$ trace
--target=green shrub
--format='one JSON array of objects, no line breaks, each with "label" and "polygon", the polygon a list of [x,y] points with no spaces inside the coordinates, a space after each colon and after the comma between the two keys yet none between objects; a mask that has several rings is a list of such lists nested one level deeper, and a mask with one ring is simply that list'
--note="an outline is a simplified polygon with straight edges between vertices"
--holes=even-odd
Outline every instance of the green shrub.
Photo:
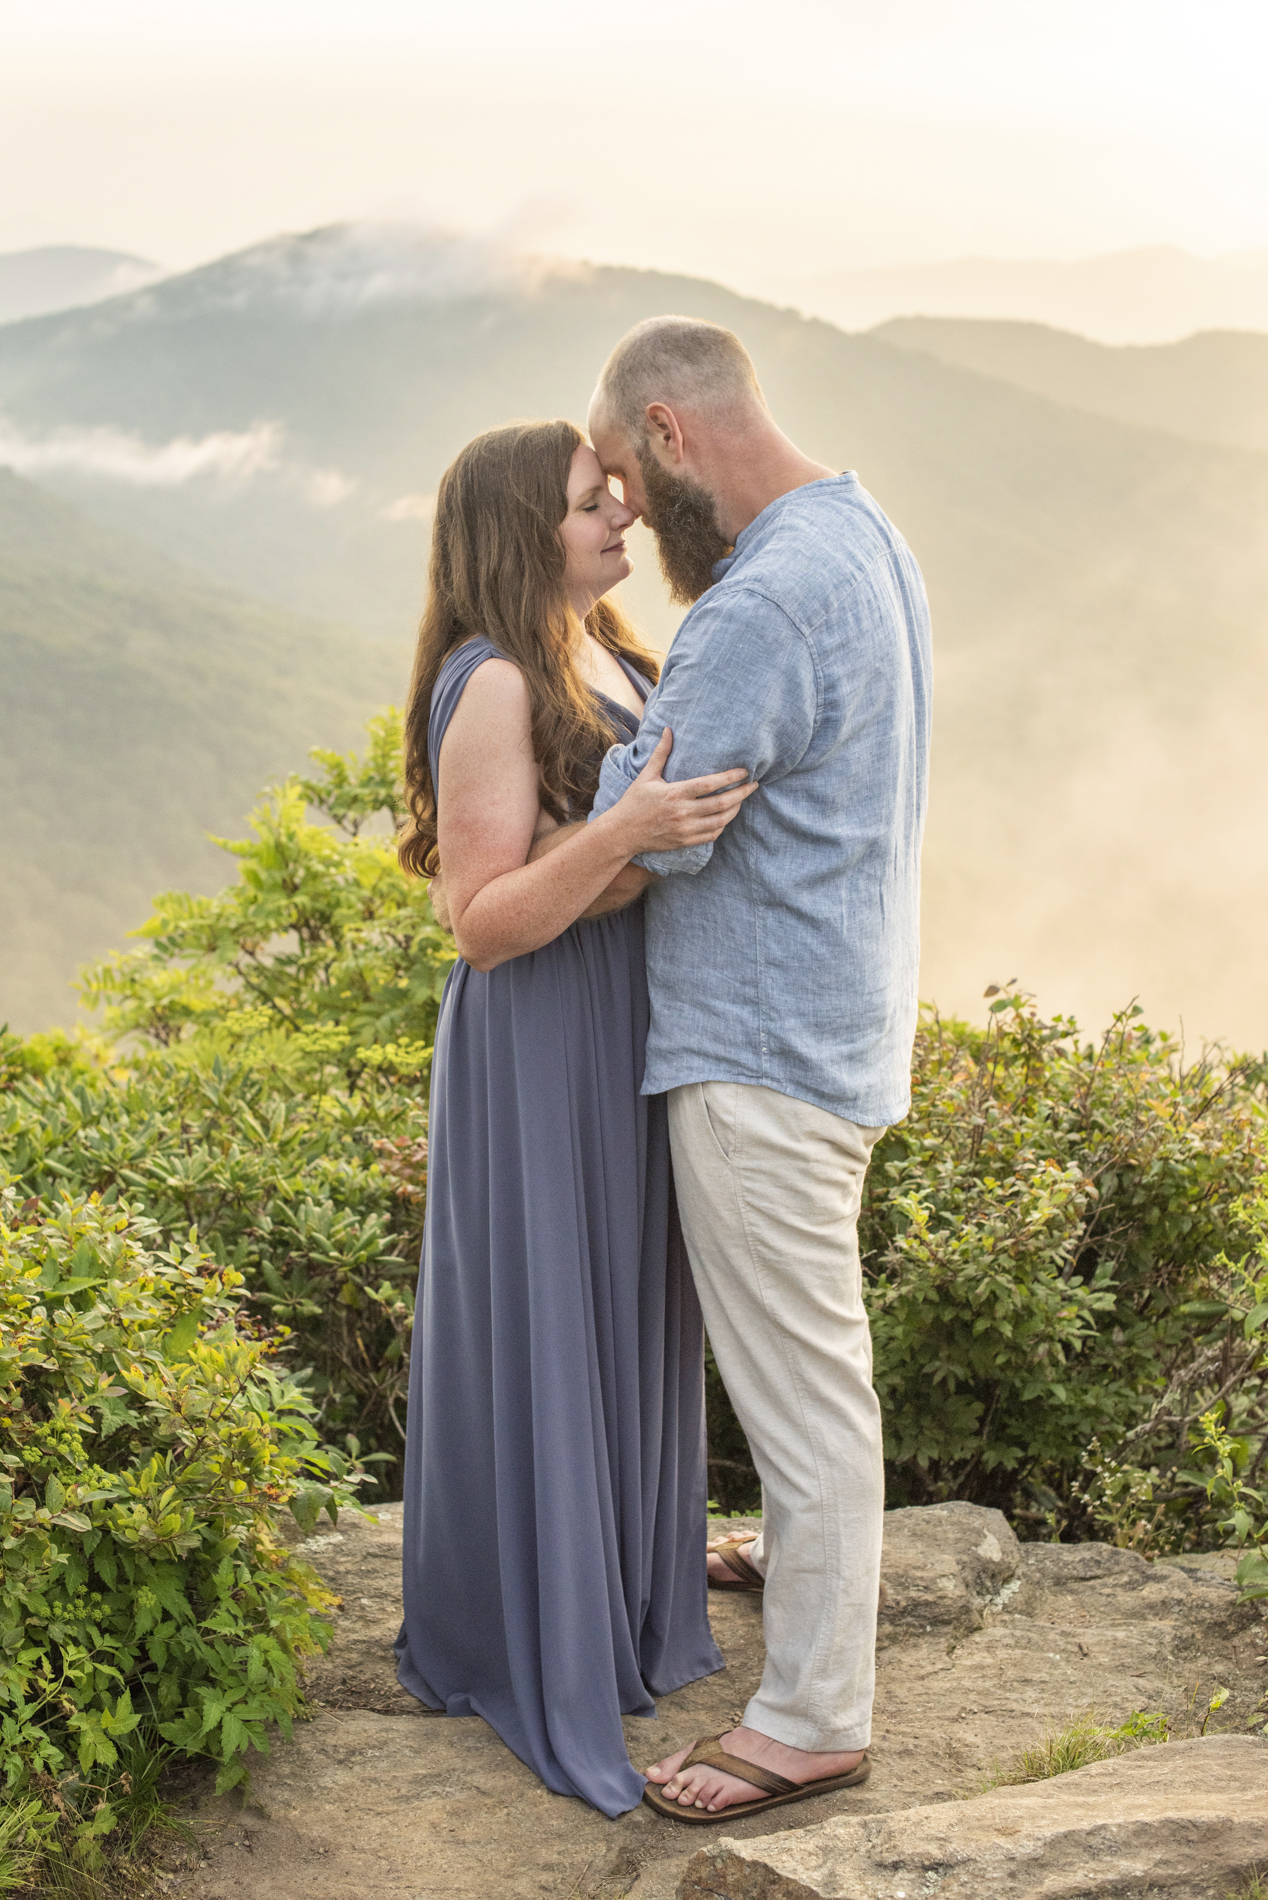
[{"label": "green shrub", "polygon": [[[424,886],[401,873],[391,836],[361,835],[374,820],[392,826],[404,815],[396,775],[401,743],[399,717],[391,711],[370,723],[365,759],[318,751],[323,773],[311,780],[289,779],[268,794],[251,818],[252,839],[219,842],[238,863],[237,881],[212,898],[169,892],[155,899],[155,914],[136,934],[148,941],[146,951],[110,959],[86,973],[83,986],[88,1002],[104,1006],[106,1029],[143,1047],[193,1047],[235,1053],[246,1043],[266,1053],[274,1066],[334,1065],[354,1085],[386,1046],[401,1050],[409,1062],[430,1048],[443,981],[457,952],[432,917]],[[305,815],[311,806],[332,822],[315,824]]]},{"label": "green shrub", "polygon": [[118,1796],[129,1791],[120,1765],[138,1754],[201,1756],[216,1761],[221,1789],[243,1778],[248,1749],[267,1750],[270,1724],[286,1730],[301,1706],[296,1663],[326,1643],[329,1594],[279,1539],[273,1519],[287,1505],[308,1526],[349,1498],[361,1475],[356,1462],[319,1445],[310,1398],[277,1358],[276,1341],[242,1319],[239,1275],[210,1258],[191,1231],[178,1243],[126,1207],[88,1198],[21,1202],[11,1185],[0,1190],[0,1764],[9,1799],[5,1814],[12,1852],[38,1855],[51,1824],[70,1818],[81,1858],[115,1826]]},{"label": "green shrub", "polygon": [[986,1029],[924,1014],[915,1045],[912,1115],[884,1137],[874,1154],[860,1229],[875,1347],[876,1384],[884,1415],[892,1503],[960,1497],[1002,1505],[1042,1535],[1094,1531],[1079,1487],[1088,1444],[1120,1445],[1185,1373],[1216,1311],[1228,1318],[1227,1267],[1253,1240],[1245,1199],[1264,1180],[1264,1065],[1209,1056],[1187,1068],[1171,1040],[1144,1027],[1135,1008],[1123,1013],[1097,1045],[1082,1042],[1068,1018],[1045,1023],[1025,997],[996,993]]},{"label": "green shrub", "polygon": [[[321,775],[281,786],[255,812],[252,838],[225,846],[238,863],[237,881],[212,898],[165,894],[141,933],[146,947],[90,970],[84,986],[116,1044],[95,1062],[46,1064],[20,1052],[0,1075],[0,1156],[29,1196],[68,1191],[126,1199],[170,1238],[196,1226],[213,1260],[240,1273],[256,1314],[291,1328],[290,1358],[310,1370],[323,1431],[336,1438],[352,1432],[383,1465],[387,1495],[398,1495],[409,1335],[422,1224],[427,1082],[437,1006],[454,948],[434,923],[424,889],[401,874],[389,838],[365,834],[371,820],[394,821],[401,813],[394,778],[400,723],[390,714],[372,723],[365,760],[320,753]],[[308,806],[335,822],[313,823]]]},{"label": "green shrub", "polygon": [[25,1038],[11,1034],[6,1026],[0,1026],[0,1091],[27,1077],[43,1077],[55,1072],[65,1075],[90,1076],[100,1067],[104,1051],[82,1032],[73,1037],[60,1030],[34,1034]]},{"label": "green shrub", "polygon": [[1179,1311],[1192,1324],[1184,1350],[1175,1357],[1147,1415],[1110,1449],[1092,1440],[1081,1498],[1092,1524],[1118,1544],[1150,1554],[1177,1552],[1212,1544],[1246,1550],[1237,1574],[1246,1601],[1268,1595],[1268,1197],[1263,1191],[1234,1204],[1253,1245],[1236,1259],[1222,1254],[1212,1265],[1204,1297],[1186,1303]]},{"label": "green shrub", "polygon": [[215,1263],[240,1273],[258,1315],[291,1328],[290,1357],[314,1371],[312,1390],[328,1435],[359,1435],[369,1450],[396,1455],[402,1441],[392,1421],[394,1407],[402,1424],[407,1342],[417,1264],[420,1206],[390,1170],[421,1152],[422,1109],[377,1068],[365,1071],[365,1086],[350,1089],[339,1066],[286,1053],[281,1064],[249,1045],[229,1059],[186,1046],[136,1055],[127,1070],[68,1081],[57,1075],[24,1082],[0,1099],[0,1152],[27,1194],[49,1198],[62,1189],[128,1201],[173,1238],[195,1226]]},{"label": "green shrub", "polygon": [[[923,1011],[915,1043],[912,1113],[878,1143],[867,1180],[859,1232],[885,1436],[888,1499],[892,1506],[960,1497],[1005,1508],[1025,1535],[1106,1536],[1151,1552],[1257,1539],[1268,1529],[1263,1493],[1268,1442],[1268,1204],[1262,1197],[1265,1162],[1264,1064],[1209,1056],[1186,1068],[1174,1043],[1125,1011],[1097,1045],[1081,1041],[1072,1020],[1043,1021],[1027,998],[994,990],[985,1028]],[[708,1384],[713,1491],[728,1512],[753,1507],[760,1493],[742,1435],[715,1373]],[[1246,1587],[1268,1581],[1248,1562]]]}]

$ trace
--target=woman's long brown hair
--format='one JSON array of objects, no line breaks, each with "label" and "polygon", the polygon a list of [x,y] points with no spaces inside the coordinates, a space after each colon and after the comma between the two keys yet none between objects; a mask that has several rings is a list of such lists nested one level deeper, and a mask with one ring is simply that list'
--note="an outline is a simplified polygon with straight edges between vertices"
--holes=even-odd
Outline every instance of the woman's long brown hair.
[{"label": "woman's long brown hair", "polygon": [[[515,423],[483,434],[467,444],[440,480],[434,517],[428,594],[421,623],[405,722],[405,791],[410,812],[397,845],[402,866],[411,874],[430,876],[438,869],[436,796],[427,743],[433,686],[450,651],[473,635],[486,635],[501,655],[520,667],[530,692],[532,742],[540,773],[542,807],[560,822],[586,814],[593,805],[603,753],[620,735],[578,671],[575,654],[577,624],[564,591],[566,552],[558,531],[567,513],[567,486],[573,455],[585,438],[568,420]],[[622,656],[655,682],[660,666],[612,602],[604,597],[585,619],[586,630],[613,654]]]}]

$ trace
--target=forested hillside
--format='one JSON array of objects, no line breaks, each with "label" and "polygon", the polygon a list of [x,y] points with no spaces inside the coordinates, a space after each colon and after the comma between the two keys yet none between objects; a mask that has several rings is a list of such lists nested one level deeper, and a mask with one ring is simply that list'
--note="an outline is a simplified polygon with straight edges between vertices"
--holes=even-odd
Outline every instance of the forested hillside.
[{"label": "forested hillside", "polygon": [[206,832],[236,833],[261,783],[303,764],[311,744],[350,741],[368,711],[403,692],[405,653],[221,590],[151,550],[91,523],[67,504],[0,469],[0,890],[0,1018],[27,1029],[72,1019],[76,1003],[67,983],[80,961],[123,943],[125,933],[145,921],[154,892],[175,885],[209,888],[219,881],[223,861]]},{"label": "forested hillside", "polygon": [[1211,330],[1168,345],[1112,346],[1038,323],[915,317],[891,320],[872,333],[887,342],[928,353],[943,362],[969,368],[1062,403],[1151,429],[1160,429],[1195,440],[1268,451],[1268,333]]},{"label": "forested hillside", "polygon": [[[697,280],[634,270],[515,266],[477,249],[403,230],[347,227],[277,241],[113,302],[0,329],[0,456],[108,523],[145,538],[223,585],[408,645],[417,612],[429,500],[442,467],[470,433],[517,414],[584,414],[595,373],[612,341],[641,316],[675,308],[732,325],[750,347],[776,415],[807,450],[833,465],[854,467],[911,540],[930,582],[938,665],[935,779],[926,857],[925,994],[968,1009],[987,980],[1015,975],[1093,1023],[1139,992],[1154,1019],[1250,1044],[1268,1041],[1260,946],[1268,923],[1268,845],[1263,834],[1268,677],[1263,604],[1268,595],[1268,454],[1091,412],[1095,407],[874,335],[853,336]],[[630,600],[651,633],[667,642],[675,626],[645,549]],[[320,670],[308,654],[278,668],[297,704]],[[1211,398],[1213,437],[1232,411]]]}]

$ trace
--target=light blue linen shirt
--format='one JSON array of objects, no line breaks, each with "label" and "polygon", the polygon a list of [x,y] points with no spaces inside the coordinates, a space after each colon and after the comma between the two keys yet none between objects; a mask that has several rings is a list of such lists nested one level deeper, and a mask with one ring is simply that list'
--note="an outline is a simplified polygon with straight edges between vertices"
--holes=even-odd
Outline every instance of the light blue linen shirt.
[{"label": "light blue linen shirt", "polygon": [[916,1020],[919,949],[919,858],[926,805],[931,675],[929,615],[921,574],[904,541],[851,471],[798,488],[774,501],[739,535],[733,554],[714,568],[715,583],[683,620],[635,741],[608,752],[593,812],[610,809],[642,768],[666,725],[675,735],[667,776],[676,781],[744,764],[761,785],[714,844],[643,857],[656,874],[645,899],[651,1019],[642,1092],[653,1095],[692,1081],[717,1080],[762,1085],[872,1128],[902,1119],[910,1105],[910,1058]]}]

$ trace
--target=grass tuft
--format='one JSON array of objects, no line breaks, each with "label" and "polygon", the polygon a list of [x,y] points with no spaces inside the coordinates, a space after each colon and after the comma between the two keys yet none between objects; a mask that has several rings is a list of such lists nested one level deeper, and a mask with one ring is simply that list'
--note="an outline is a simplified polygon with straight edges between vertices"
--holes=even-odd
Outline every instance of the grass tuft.
[{"label": "grass tuft", "polygon": [[984,1791],[998,1787],[1028,1784],[1073,1771],[1141,1746],[1164,1743],[1171,1738],[1167,1717],[1161,1713],[1134,1712],[1122,1725],[1109,1726],[1089,1710],[1061,1729],[1049,1731],[1040,1742],[1022,1750],[1009,1766],[997,1765],[983,1785]]},{"label": "grass tuft", "polygon": [[9,1797],[0,1804],[0,1894],[16,1893],[34,1878],[43,1858],[50,1826],[48,1815],[41,1801],[33,1797]]},{"label": "grass tuft", "polygon": [[[73,1800],[70,1780],[59,1784],[46,1776],[34,1777],[29,1792],[0,1793],[0,1896],[65,1900],[145,1900],[153,1891],[151,1876],[153,1855],[163,1839],[175,1835],[192,1842],[193,1830],[175,1814],[159,1787],[172,1755],[171,1749],[147,1747],[132,1737],[120,1738],[118,1772],[99,1786],[79,1789],[80,1802]],[[95,1796],[100,1807],[108,1801],[115,1822],[108,1835],[98,1840],[85,1825]]]}]

